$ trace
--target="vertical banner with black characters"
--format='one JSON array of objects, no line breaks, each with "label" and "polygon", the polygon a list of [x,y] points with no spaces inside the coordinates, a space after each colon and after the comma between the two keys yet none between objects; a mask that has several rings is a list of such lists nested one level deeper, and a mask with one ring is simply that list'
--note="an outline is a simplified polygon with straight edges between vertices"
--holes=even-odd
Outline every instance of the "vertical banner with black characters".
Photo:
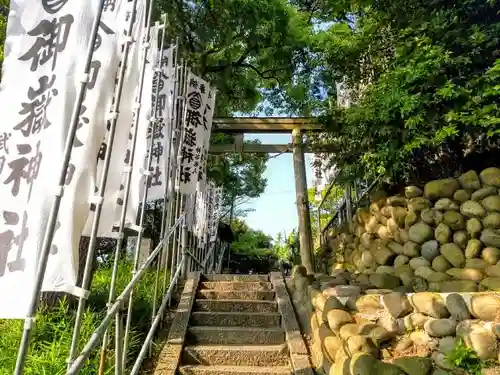
[{"label": "vertical banner with black characters", "polygon": [[323,163],[324,165],[323,158],[318,154],[314,154],[313,161],[313,179],[312,184],[315,190],[315,201],[321,201],[322,197],[322,192],[328,182],[326,181],[325,176],[323,169]]},{"label": "vertical banner with black characters", "polygon": [[[126,210],[125,226],[135,228],[139,206],[141,202],[145,179],[144,172],[146,168],[146,160],[148,149],[148,142],[147,137],[152,111],[152,94],[154,71],[157,65],[158,45],[158,38],[159,24],[151,27],[149,40],[150,46],[147,50],[141,48],[141,54],[147,51],[144,81],[142,91],[142,95],[140,95],[140,108],[138,121],[133,121],[129,126],[129,140],[126,152],[125,157],[122,161],[121,171],[125,171],[131,157],[131,152],[133,145],[133,141],[134,123],[137,127],[137,136],[135,144],[134,164],[131,173],[131,181],[128,202]],[[115,223],[118,225],[124,201],[126,175],[123,174],[115,210]],[[139,98],[139,91],[136,89],[136,103]],[[134,120],[137,113],[137,107],[134,112]],[[142,62],[142,57],[138,60]]]},{"label": "vertical banner with black characters", "polygon": [[[3,119],[0,129],[0,268],[0,318],[23,318],[26,314],[34,282],[35,271],[45,232],[47,220],[55,192],[58,172],[64,155],[64,145],[83,70],[82,59],[86,54],[93,21],[96,16],[98,4],[94,2],[81,2],[34,0],[12,0],[9,14],[0,98],[0,109]],[[70,165],[67,171],[64,194],[43,285],[43,291],[62,291],[80,296],[80,290],[75,286],[78,268],[78,245],[88,214],[88,197],[94,193],[90,187],[95,180],[95,160],[105,128],[105,110],[112,97],[113,79],[119,60],[118,36],[116,29],[123,1],[117,0],[104,11],[95,45],[88,87],[81,110]]]},{"label": "vertical banner with black characters", "polygon": [[[173,59],[175,46],[163,51],[162,59],[160,69],[155,72],[153,81],[152,98],[152,103],[157,103],[155,115],[157,123],[155,132],[151,140],[151,132],[148,133],[148,140],[153,142],[153,156],[151,168],[151,178],[149,182],[148,200],[164,199],[168,158],[170,151],[170,143],[168,127],[172,125],[172,116],[174,76],[174,66]],[[158,90],[158,98],[155,97]]]},{"label": "vertical banner with black characters", "polygon": [[198,173],[197,190],[201,191],[205,190],[206,184],[206,172],[208,156],[212,126],[213,118],[215,107],[216,94],[217,92],[215,88],[211,88],[208,95],[207,102],[205,106],[203,117],[203,127],[201,130],[201,137],[203,141],[201,155],[198,167]]},{"label": "vertical banner with black characters", "polygon": [[194,204],[194,234],[198,239],[202,247],[210,242],[215,241],[217,235],[218,223],[221,216],[223,192],[222,187],[217,187],[213,181],[208,181],[205,190],[197,192]]},{"label": "vertical banner with black characters", "polygon": [[180,150],[179,183],[179,192],[186,194],[190,194],[196,191],[201,163],[205,132],[204,130],[203,117],[206,107],[210,90],[209,84],[189,71],[187,79],[186,105],[181,138]]},{"label": "vertical banner with black characters", "polygon": [[199,243],[201,242],[202,238],[203,231],[205,223],[205,210],[206,212],[205,195],[206,195],[204,191],[197,191],[196,195],[195,208],[195,220],[194,233],[197,238]]},{"label": "vertical banner with black characters", "polygon": [[213,189],[212,212],[212,216],[210,217],[211,225],[208,233],[210,237],[210,243],[216,240],[218,228],[218,225],[221,213],[222,201],[222,195],[223,191],[222,187],[215,187],[215,185]]},{"label": "vertical banner with black characters", "polygon": [[[119,111],[114,138],[109,170],[107,178],[106,191],[103,204],[98,232],[98,236],[110,237],[119,217],[116,209],[117,203],[122,201],[119,195],[123,190],[122,177],[124,170],[124,161],[129,145],[129,130],[133,121],[134,105],[140,71],[141,40],[144,29],[141,21],[146,8],[146,0],[138,0],[136,4],[136,15],[131,34],[132,40],[127,61],[120,101]],[[105,153],[108,148],[107,141],[111,118],[107,118],[106,134],[102,139],[96,159],[97,165],[97,177],[100,178],[104,164]],[[121,29],[122,36],[127,37],[128,24],[133,13],[133,2],[129,1],[124,4],[124,11],[120,17]],[[91,203],[89,217],[85,228],[84,235],[90,235],[91,227],[93,220],[94,207]],[[100,181],[96,180],[96,191]],[[118,76],[118,71],[115,81],[117,84]],[[113,103],[117,94],[115,90]],[[121,45],[123,52],[124,44]]]}]

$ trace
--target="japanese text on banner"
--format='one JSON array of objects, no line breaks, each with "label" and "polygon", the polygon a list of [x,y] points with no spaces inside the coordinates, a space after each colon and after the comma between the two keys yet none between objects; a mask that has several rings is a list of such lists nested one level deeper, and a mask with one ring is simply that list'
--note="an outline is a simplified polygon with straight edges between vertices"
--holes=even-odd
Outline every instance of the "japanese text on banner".
[{"label": "japanese text on banner", "polygon": [[[80,2],[69,5],[67,0],[55,2],[28,0],[13,0],[11,5],[16,11],[9,14],[2,82],[0,94],[0,110],[4,120],[0,126],[0,196],[2,203],[0,216],[0,318],[24,318],[34,284],[35,271],[45,232],[50,209],[54,196],[54,185],[57,181],[57,170],[61,165],[68,128],[80,83],[78,77],[82,73],[81,56],[85,56],[90,39],[90,29],[97,12],[98,3]],[[87,166],[99,148],[93,141],[102,129],[97,103],[107,103],[106,77],[118,61],[116,34],[111,32],[116,16],[120,11],[121,1],[117,0],[115,9],[103,15],[94,49],[96,58],[92,62],[85,102],[81,108],[70,166],[67,171],[64,196],[55,230],[42,289],[46,291],[60,291],[79,295],[81,291],[76,286],[78,259],[78,244],[88,210],[89,187],[94,176]]]},{"label": "japanese text on banner", "polygon": [[199,170],[201,165],[202,151],[206,134],[203,122],[203,116],[206,106],[210,89],[209,84],[189,71],[187,78],[186,109],[181,138],[179,179],[180,183],[179,189],[181,193],[189,194],[195,192],[197,186]]},{"label": "japanese text on banner", "polygon": [[201,191],[205,190],[206,180],[206,172],[208,156],[212,126],[214,111],[215,107],[216,91],[213,87],[209,92],[207,102],[204,110],[203,119],[203,124],[202,135],[203,143],[200,160],[198,168],[198,181],[197,190]]},{"label": "japanese text on banner", "polygon": [[[151,169],[152,175],[149,182],[148,200],[150,201],[164,198],[165,192],[166,178],[168,158],[170,151],[170,140],[168,128],[172,126],[171,122],[172,118],[173,92],[174,78],[173,54],[175,46],[163,51],[163,55],[161,63],[160,71],[156,71],[153,78],[152,103],[156,103],[156,113],[153,114],[157,122],[155,133],[152,140],[150,131],[148,134],[148,140],[153,142],[153,155]],[[158,90],[158,99],[155,97]]]}]

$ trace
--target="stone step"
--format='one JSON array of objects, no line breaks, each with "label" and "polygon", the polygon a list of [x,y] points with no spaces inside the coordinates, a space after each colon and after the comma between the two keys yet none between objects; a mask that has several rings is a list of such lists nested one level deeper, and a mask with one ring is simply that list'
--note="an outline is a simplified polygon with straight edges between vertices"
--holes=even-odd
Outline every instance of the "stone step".
[{"label": "stone step", "polygon": [[220,290],[227,291],[238,291],[242,290],[247,291],[271,291],[273,288],[272,283],[268,282],[263,282],[259,281],[251,282],[225,281],[206,281],[200,283],[200,289]]},{"label": "stone step", "polygon": [[183,364],[190,365],[194,365],[215,366],[219,365],[234,366],[285,366],[289,364],[288,355],[286,345],[266,345],[234,346],[224,346],[220,345],[208,346],[189,346],[184,348],[181,360]]},{"label": "stone step", "polygon": [[279,327],[281,324],[281,315],[278,313],[273,313],[269,312],[263,313],[233,312],[209,312],[200,311],[196,312],[193,312],[191,316],[191,325],[214,326],[231,326],[254,327]]},{"label": "stone step", "polygon": [[223,281],[244,282],[269,282],[269,275],[251,275],[229,274],[212,274],[204,276],[204,281]]},{"label": "stone step", "polygon": [[187,342],[191,344],[226,345],[276,345],[285,343],[285,332],[280,328],[268,328],[246,327],[225,327],[203,326],[188,327]]},{"label": "stone step", "polygon": [[194,311],[224,312],[265,312],[263,313],[277,312],[277,303],[274,301],[259,301],[237,300],[225,300],[203,299],[197,299],[195,302]]},{"label": "stone step", "polygon": [[291,369],[287,366],[266,367],[248,366],[204,366],[189,365],[185,366],[181,366],[178,370],[179,375],[291,375]]},{"label": "stone step", "polygon": [[274,301],[275,297],[275,291],[250,291],[238,290],[234,291],[214,290],[204,289],[197,292],[197,298],[203,299],[222,300],[245,300],[268,301]]}]

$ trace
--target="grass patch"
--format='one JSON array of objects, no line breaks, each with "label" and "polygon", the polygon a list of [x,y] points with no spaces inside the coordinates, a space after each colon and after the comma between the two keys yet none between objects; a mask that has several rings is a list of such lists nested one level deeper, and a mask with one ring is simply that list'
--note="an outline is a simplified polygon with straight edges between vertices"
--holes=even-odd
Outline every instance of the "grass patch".
[{"label": "grass patch", "polygon": [[[40,306],[25,369],[25,375],[64,375],[66,371],[66,361],[69,353],[76,313],[76,308],[71,307],[67,299],[63,299],[55,307]],[[134,299],[132,321],[132,328],[130,336],[128,353],[130,360],[128,365],[131,366],[151,325],[151,319],[156,270],[155,267],[145,273],[139,283],[134,290]],[[91,294],[83,317],[78,347],[80,350],[100,323],[105,315],[112,270],[109,265],[101,265],[95,272]],[[14,369],[24,321],[20,320],[0,320],[0,375],[11,375]],[[117,281],[117,295],[121,293],[131,278],[132,265],[128,263],[123,263],[119,266]],[[97,375],[99,364],[99,350],[95,350],[87,363],[79,373],[83,375]],[[114,369],[113,336],[111,336],[111,341],[108,352],[108,363],[105,374],[113,374]],[[163,285],[163,271],[160,275],[160,286]],[[157,309],[161,301],[161,295],[157,299]],[[114,323],[109,331],[113,335]]]}]

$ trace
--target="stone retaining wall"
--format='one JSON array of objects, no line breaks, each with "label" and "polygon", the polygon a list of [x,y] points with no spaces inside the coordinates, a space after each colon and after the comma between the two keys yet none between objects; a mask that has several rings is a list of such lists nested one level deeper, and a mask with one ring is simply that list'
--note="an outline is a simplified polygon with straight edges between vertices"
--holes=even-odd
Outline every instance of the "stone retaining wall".
[{"label": "stone retaining wall", "polygon": [[[464,374],[449,363],[447,355],[455,348],[458,338],[462,339],[465,345],[473,349],[483,362],[495,366],[499,359],[500,315],[500,293],[491,292],[471,293],[442,293],[430,292],[404,293],[381,289],[374,289],[357,281],[357,275],[341,270],[334,271],[332,276],[319,275],[307,276],[304,267],[294,267],[288,287],[305,334],[310,336],[310,348],[313,365],[320,371],[332,375],[442,375],[457,373]],[[483,371],[483,374],[500,374],[500,367],[494,367]]]},{"label": "stone retaining wall", "polygon": [[382,192],[372,193],[370,206],[357,210],[350,223],[330,234],[329,245],[335,255],[328,260],[332,268],[346,268],[357,273],[361,283],[374,285],[379,288],[393,289],[400,287],[402,291],[471,292],[500,289],[500,167],[484,169],[480,174],[470,171],[458,177],[431,181],[422,188],[408,185],[402,195],[388,197]]}]

